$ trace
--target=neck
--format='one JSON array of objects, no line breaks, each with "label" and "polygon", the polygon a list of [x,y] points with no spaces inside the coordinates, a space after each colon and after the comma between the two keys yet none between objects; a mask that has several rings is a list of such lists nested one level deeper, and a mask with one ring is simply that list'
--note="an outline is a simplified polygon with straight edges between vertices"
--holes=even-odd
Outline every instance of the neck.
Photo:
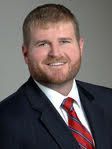
[{"label": "neck", "polygon": [[73,85],[73,80],[71,80],[62,84],[43,84],[42,82],[43,85],[52,89],[56,91],[65,96],[67,96],[71,90]]}]

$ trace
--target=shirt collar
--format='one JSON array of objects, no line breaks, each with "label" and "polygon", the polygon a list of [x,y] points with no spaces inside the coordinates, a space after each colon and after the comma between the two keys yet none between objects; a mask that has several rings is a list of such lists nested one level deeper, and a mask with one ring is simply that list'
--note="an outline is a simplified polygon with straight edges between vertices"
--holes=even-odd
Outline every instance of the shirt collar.
[{"label": "shirt collar", "polygon": [[73,85],[71,90],[69,94],[66,96],[65,96],[54,90],[45,86],[44,86],[38,82],[34,80],[38,86],[44,93],[48,98],[54,106],[56,109],[60,108],[61,105],[64,99],[67,99],[65,98],[70,97],[74,99],[80,108],[81,105],[78,91],[75,79],[73,82]]}]

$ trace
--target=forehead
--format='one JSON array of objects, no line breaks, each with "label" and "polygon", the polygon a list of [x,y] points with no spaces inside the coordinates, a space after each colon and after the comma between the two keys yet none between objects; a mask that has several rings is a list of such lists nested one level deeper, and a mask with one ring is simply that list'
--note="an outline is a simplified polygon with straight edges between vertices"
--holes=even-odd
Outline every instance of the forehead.
[{"label": "forehead", "polygon": [[50,35],[55,36],[53,35],[66,34],[74,34],[75,32],[75,28],[72,22],[59,22],[57,23],[49,23],[45,25],[40,26],[36,25],[32,27],[31,28],[31,36],[35,36],[34,35],[38,36],[42,36],[43,35],[44,36],[49,34]]}]

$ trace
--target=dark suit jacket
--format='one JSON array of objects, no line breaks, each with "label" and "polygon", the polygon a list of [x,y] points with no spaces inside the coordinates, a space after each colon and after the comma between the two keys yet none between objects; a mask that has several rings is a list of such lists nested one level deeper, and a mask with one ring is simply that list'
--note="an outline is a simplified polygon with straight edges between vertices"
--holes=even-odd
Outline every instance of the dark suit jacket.
[{"label": "dark suit jacket", "polygon": [[[59,114],[54,107],[50,102],[42,91],[38,87],[34,82],[31,77],[18,91],[6,99],[1,102],[0,107],[0,149],[79,149],[78,143],[76,142],[67,126]],[[111,141],[112,127],[112,110],[111,112],[112,106],[112,90],[106,88],[93,85],[77,81],[77,84],[81,100],[93,135],[97,149],[112,149]]]}]

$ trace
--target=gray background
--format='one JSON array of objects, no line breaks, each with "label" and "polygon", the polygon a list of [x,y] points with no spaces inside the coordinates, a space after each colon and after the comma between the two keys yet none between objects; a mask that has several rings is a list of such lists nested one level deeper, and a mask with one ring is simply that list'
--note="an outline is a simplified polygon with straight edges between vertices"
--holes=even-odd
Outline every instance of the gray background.
[{"label": "gray background", "polygon": [[22,29],[21,29],[23,21],[26,15],[34,8],[39,4],[48,3],[58,3],[63,4],[69,8],[74,12],[78,19],[80,25],[81,33],[85,40],[85,46],[84,50],[83,63],[81,69],[77,78],[81,80],[109,87],[112,87],[112,80],[111,82],[112,74],[112,65],[111,60],[112,54],[112,50],[111,46],[112,42],[112,0],[53,0],[14,0],[0,0],[0,100],[1,100],[15,91],[16,91],[19,86],[24,82],[25,82],[29,75],[28,70],[27,72],[27,67],[24,62],[21,50],[22,40]]}]

